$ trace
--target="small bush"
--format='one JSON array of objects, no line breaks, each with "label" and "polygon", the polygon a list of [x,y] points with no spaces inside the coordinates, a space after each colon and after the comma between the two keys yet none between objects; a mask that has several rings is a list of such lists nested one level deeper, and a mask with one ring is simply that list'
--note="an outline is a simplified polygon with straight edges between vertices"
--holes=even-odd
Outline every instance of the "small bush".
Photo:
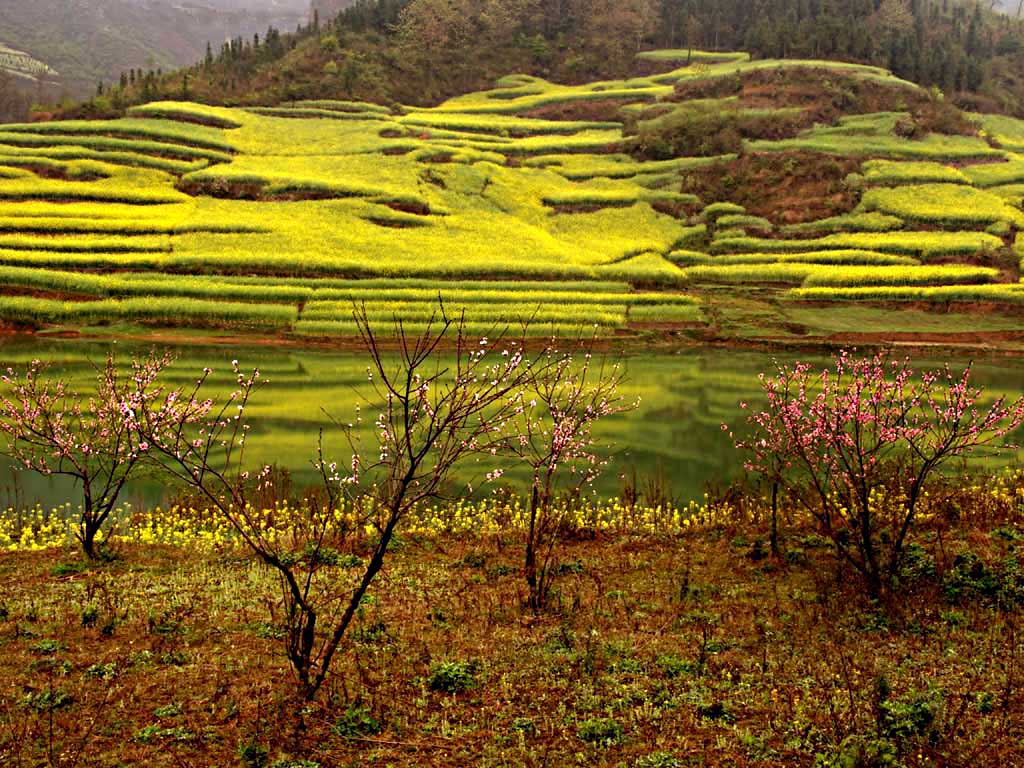
[{"label": "small bush", "polygon": [[622,742],[624,735],[623,725],[613,718],[596,718],[586,720],[580,723],[577,730],[578,737],[586,743],[603,747],[615,746]]},{"label": "small bush", "polygon": [[372,716],[369,709],[361,705],[350,705],[338,720],[333,728],[335,734],[344,738],[356,738],[380,733],[382,729],[381,723]]},{"label": "small bush", "polygon": [[665,159],[688,156],[715,156],[740,153],[743,147],[743,139],[736,125],[735,116],[714,106],[691,106],[684,109],[679,109],[659,118],[638,123],[638,150],[643,157],[654,159]]},{"label": "small bush", "polygon": [[638,758],[634,763],[634,768],[682,768],[683,764],[681,760],[668,752],[660,751]]},{"label": "small bush", "polygon": [[442,661],[432,666],[428,681],[429,688],[434,691],[455,694],[461,693],[477,686],[476,674],[478,670],[477,662],[470,661]]},{"label": "small bush", "polygon": [[238,756],[241,763],[244,768],[265,768],[268,764],[269,754],[269,750],[263,745],[250,742],[239,745]]},{"label": "small bush", "polygon": [[868,736],[853,735],[846,738],[835,751],[825,754],[818,754],[813,768],[896,768],[900,765],[894,745],[886,739]]}]

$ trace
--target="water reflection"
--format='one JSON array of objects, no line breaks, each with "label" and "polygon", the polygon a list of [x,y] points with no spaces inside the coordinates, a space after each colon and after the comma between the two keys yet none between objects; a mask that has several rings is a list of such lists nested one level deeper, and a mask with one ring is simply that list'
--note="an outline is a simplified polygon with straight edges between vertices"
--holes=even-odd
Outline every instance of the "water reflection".
[{"label": "water reflection", "polygon": [[[639,409],[610,419],[599,426],[596,434],[613,458],[595,490],[604,497],[619,494],[622,474],[643,478],[661,474],[675,497],[682,502],[702,496],[708,482],[724,484],[741,472],[739,459],[722,424],[737,424],[742,418],[738,402],[759,403],[757,374],[772,367],[775,354],[723,349],[701,349],[672,353],[629,354],[624,359],[628,374],[622,393],[627,400],[640,399]],[[327,451],[340,462],[347,462],[347,442],[330,427],[325,411],[342,422],[352,421],[356,406],[368,397],[366,358],[358,354],[265,348],[182,346],[170,380],[181,385],[193,380],[206,365],[215,370],[214,383],[224,391],[231,385],[230,362],[235,357],[246,367],[258,366],[268,382],[254,399],[249,415],[252,426],[249,451],[253,464],[276,464],[291,470],[297,487],[315,482],[310,463],[320,428],[327,426]],[[92,365],[101,362],[111,345],[68,340],[12,339],[0,344],[0,366],[21,366],[36,358],[48,361],[84,389],[90,384]],[[22,505],[39,503],[49,506],[77,500],[78,494],[69,483],[14,470],[8,461],[0,466],[0,503]],[[977,362],[975,380],[993,392],[1015,396],[1021,392],[1024,361],[992,358]],[[139,506],[166,502],[169,490],[157,479],[140,479],[128,491],[126,499]],[[124,358],[148,348],[121,343],[113,345]],[[471,483],[491,467],[471,467],[462,479]],[[511,471],[512,482],[525,480]]]}]

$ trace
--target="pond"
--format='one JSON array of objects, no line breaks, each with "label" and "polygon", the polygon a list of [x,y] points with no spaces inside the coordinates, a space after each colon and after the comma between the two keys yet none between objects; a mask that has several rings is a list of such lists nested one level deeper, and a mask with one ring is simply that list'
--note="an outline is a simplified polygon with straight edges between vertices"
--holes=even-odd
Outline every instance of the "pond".
[{"label": "pond", "polygon": [[[602,498],[619,495],[624,477],[661,478],[679,503],[700,498],[709,484],[721,486],[742,473],[741,460],[722,424],[739,425],[743,418],[739,402],[759,403],[758,372],[770,370],[778,354],[734,349],[701,348],[672,353],[646,352],[623,356],[627,377],[620,394],[628,401],[641,400],[638,408],[600,423],[596,435],[611,461],[594,489]],[[320,430],[324,427],[327,456],[347,464],[347,443],[328,417],[348,422],[368,394],[366,355],[286,348],[181,345],[169,379],[178,385],[193,381],[205,366],[215,370],[213,382],[223,390],[230,386],[231,359],[238,359],[243,367],[258,367],[268,382],[256,394],[248,412],[252,430],[248,451],[253,465],[275,464],[290,471],[298,488],[315,482],[311,464]],[[0,343],[0,366],[22,367],[33,359],[46,360],[85,390],[93,377],[92,366],[102,361],[111,344],[73,340],[12,337]],[[22,506],[39,503],[47,507],[78,500],[78,494],[69,483],[17,470],[7,461],[0,465],[0,504]],[[1018,395],[1024,386],[1024,360],[991,357],[977,359],[974,379],[994,394]],[[151,479],[134,482],[125,499],[139,506],[166,502],[170,492],[161,482]],[[113,344],[122,360],[149,348],[121,343]],[[476,481],[482,472],[473,467],[463,480]],[[509,473],[513,485],[525,479]]]}]

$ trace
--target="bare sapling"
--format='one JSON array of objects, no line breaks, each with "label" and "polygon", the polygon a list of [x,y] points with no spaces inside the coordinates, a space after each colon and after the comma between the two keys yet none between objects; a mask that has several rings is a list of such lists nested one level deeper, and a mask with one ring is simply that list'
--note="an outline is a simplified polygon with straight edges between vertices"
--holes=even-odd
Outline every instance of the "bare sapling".
[{"label": "bare sapling", "polygon": [[[272,476],[270,467],[249,471],[244,452],[251,431],[244,415],[259,382],[259,370],[244,374],[235,362],[235,389],[216,404],[204,396],[209,370],[191,388],[170,392],[138,421],[139,438],[155,446],[178,481],[199,494],[225,518],[258,559],[278,574],[282,587],[287,656],[296,675],[298,700],[311,703],[318,694],[372,584],[382,569],[398,527],[416,507],[440,496],[458,466],[471,456],[495,456],[505,444],[509,427],[532,385],[535,369],[519,342],[507,342],[501,333],[492,341],[466,336],[464,319],[449,317],[441,307],[420,334],[409,335],[399,321],[385,339],[381,336],[364,308],[358,307],[354,316],[367,354],[375,447],[364,453],[358,436],[360,417],[350,425],[337,424],[347,436],[348,461],[330,462],[322,432],[314,462],[323,487],[301,501],[286,532],[269,522],[267,513],[252,504],[253,493]],[[165,412],[181,414],[181,425],[167,429]],[[193,412],[206,412],[201,424],[185,417]]]}]

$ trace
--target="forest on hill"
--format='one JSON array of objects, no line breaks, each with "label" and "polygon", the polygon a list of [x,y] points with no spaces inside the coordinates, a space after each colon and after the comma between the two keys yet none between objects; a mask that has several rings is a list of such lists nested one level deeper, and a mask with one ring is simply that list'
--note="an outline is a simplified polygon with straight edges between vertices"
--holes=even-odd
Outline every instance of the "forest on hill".
[{"label": "forest on hill", "polygon": [[1012,13],[1000,13],[991,6],[956,0],[585,0],[358,0],[335,16],[321,14],[293,34],[271,29],[261,35],[238,34],[190,68],[168,74],[132,67],[84,112],[108,113],[158,98],[183,98],[224,105],[271,105],[309,98],[360,99],[383,103],[432,104],[457,94],[485,88],[507,72],[522,72],[569,84],[636,73],[635,55],[644,48],[690,48],[716,51],[747,50],[756,58],[821,58],[880,65],[909,80],[941,89],[969,109],[1024,114],[1024,24]]}]

